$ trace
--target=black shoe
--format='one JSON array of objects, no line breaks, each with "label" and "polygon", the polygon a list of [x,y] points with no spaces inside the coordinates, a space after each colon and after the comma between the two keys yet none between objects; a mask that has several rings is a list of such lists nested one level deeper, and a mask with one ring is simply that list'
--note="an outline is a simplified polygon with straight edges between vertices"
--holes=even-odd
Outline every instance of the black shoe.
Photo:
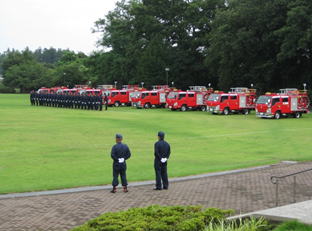
[{"label": "black shoe", "polygon": [[160,188],[155,188],[152,190],[163,190]]},{"label": "black shoe", "polygon": [[116,187],[115,187],[109,192],[114,193],[118,192],[117,191]]},{"label": "black shoe", "polygon": [[168,187],[164,187],[163,190],[168,190]]}]

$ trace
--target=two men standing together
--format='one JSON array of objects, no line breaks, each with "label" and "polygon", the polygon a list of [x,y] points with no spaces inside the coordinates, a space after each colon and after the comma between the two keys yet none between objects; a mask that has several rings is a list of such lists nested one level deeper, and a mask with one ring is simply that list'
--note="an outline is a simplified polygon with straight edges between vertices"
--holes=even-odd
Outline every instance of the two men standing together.
[{"label": "two men standing together", "polygon": [[[112,184],[113,186],[112,193],[116,193],[118,184],[119,184],[118,178],[120,174],[120,176],[124,192],[128,192],[127,185],[128,185],[126,175],[126,171],[127,167],[125,161],[131,157],[131,153],[129,147],[125,144],[121,143],[123,138],[121,134],[116,134],[116,144],[112,147],[111,156],[113,160],[113,180]],[[167,171],[167,162],[169,158],[170,154],[170,146],[164,139],[165,135],[164,132],[158,132],[158,142],[155,143],[154,148],[154,157],[155,155],[154,164],[156,180],[156,186],[153,190],[163,190],[161,189],[167,190],[169,185]]]}]

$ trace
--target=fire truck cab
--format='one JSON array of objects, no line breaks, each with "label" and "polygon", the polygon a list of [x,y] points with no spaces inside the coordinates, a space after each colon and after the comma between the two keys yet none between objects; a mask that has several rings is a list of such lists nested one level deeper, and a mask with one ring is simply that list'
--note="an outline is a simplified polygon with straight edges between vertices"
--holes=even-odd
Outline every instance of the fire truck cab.
[{"label": "fire truck cab", "polygon": [[122,105],[130,105],[130,93],[131,91],[125,89],[123,90],[118,90],[114,89],[116,90],[110,90],[105,92],[105,93],[108,97],[108,105],[110,106],[115,105],[113,106],[118,107]]},{"label": "fire truck cab", "polygon": [[137,102],[136,105],[137,108],[145,108],[147,109],[153,107],[165,107],[166,103],[166,94],[164,91],[160,90],[153,90],[149,91],[143,91],[141,92]]},{"label": "fire truck cab", "polygon": [[201,92],[191,91],[172,91],[174,92],[170,92],[167,98],[167,107],[172,110],[178,110],[185,111],[189,109],[200,109],[204,111],[205,110],[205,106],[204,99],[205,93]]},{"label": "fire truck cab", "polygon": [[206,100],[207,107],[207,111],[216,114],[223,113],[221,114],[227,115],[231,113],[231,112],[236,113],[234,112],[239,113],[240,112],[246,115],[249,114],[250,110],[256,109],[255,108],[256,95],[256,91],[255,89],[251,89],[239,87],[235,88],[231,88],[231,91],[227,93],[217,91],[212,94],[209,96],[207,102]]},{"label": "fire truck cab", "polygon": [[308,96],[307,91],[303,90],[304,91],[299,91],[295,88],[289,88],[285,89],[281,89],[279,93],[268,93],[259,97],[256,104],[256,115],[261,118],[272,118],[279,119],[282,117],[292,116],[295,118],[300,118],[303,113],[309,113],[308,109],[310,102]]}]

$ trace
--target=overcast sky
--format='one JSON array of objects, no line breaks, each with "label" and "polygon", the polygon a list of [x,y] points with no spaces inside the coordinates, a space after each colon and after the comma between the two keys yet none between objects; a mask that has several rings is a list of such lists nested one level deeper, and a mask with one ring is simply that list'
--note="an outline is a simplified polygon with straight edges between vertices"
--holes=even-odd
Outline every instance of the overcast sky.
[{"label": "overcast sky", "polygon": [[83,51],[87,54],[96,49],[95,43],[100,34],[92,34],[91,29],[97,19],[102,18],[109,11],[114,9],[117,0],[0,0],[0,53],[10,48],[22,50],[27,46],[33,51],[39,47],[44,48],[54,47],[55,48],[70,49],[76,51]]}]

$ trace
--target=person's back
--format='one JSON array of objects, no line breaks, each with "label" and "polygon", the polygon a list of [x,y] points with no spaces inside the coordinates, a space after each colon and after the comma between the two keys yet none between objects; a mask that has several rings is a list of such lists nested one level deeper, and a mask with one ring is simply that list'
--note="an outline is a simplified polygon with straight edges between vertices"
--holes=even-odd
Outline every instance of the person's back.
[{"label": "person's back", "polygon": [[126,171],[127,167],[126,164],[126,160],[130,158],[131,154],[129,147],[125,144],[122,143],[122,135],[120,134],[116,134],[116,143],[112,148],[111,153],[111,157],[113,160],[113,179],[112,183],[113,189],[111,192],[114,193],[117,191],[117,187],[119,183],[118,178],[119,174],[120,175],[124,192],[128,192],[127,185],[128,185],[126,175]]},{"label": "person's back", "polygon": [[169,184],[168,180],[167,169],[167,162],[171,153],[170,146],[164,139],[165,135],[164,132],[158,132],[158,140],[155,144],[154,147],[154,154],[155,158],[154,162],[154,166],[156,178],[156,188],[153,189],[156,190],[168,189]]}]

